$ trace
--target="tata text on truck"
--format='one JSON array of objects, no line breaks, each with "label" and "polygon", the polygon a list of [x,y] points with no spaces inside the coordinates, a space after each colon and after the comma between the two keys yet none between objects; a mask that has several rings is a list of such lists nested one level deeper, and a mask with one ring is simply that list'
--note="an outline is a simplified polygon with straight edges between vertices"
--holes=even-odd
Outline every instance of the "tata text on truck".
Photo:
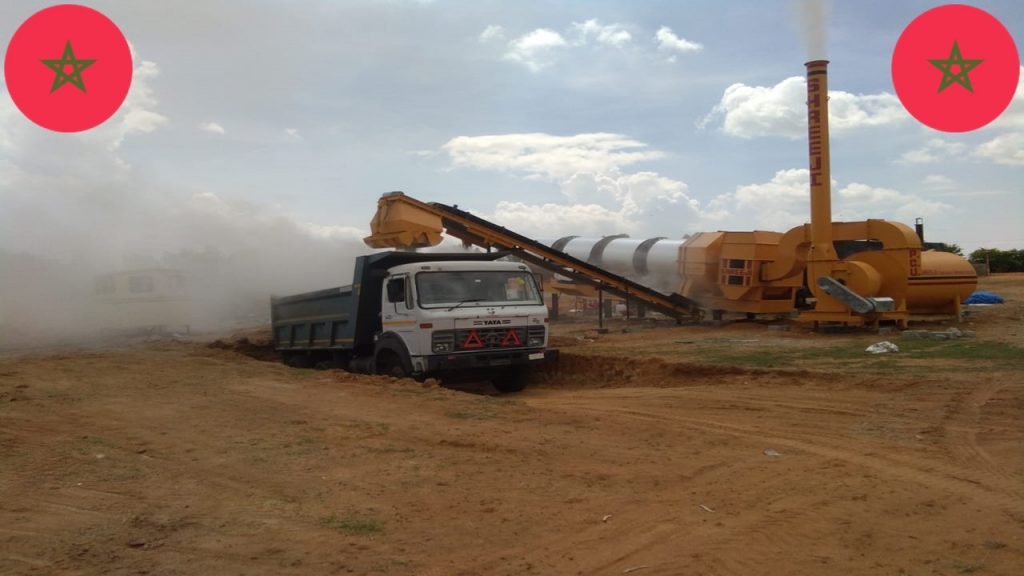
[{"label": "tata text on truck", "polygon": [[443,379],[481,378],[491,380],[499,391],[517,391],[523,387],[526,369],[557,358],[556,350],[548,350],[548,314],[535,278],[526,264],[498,260],[504,254],[390,252],[358,257],[356,261],[352,285],[271,299],[271,310],[274,345],[287,364],[295,366],[335,366],[358,372],[420,377],[437,376]]}]

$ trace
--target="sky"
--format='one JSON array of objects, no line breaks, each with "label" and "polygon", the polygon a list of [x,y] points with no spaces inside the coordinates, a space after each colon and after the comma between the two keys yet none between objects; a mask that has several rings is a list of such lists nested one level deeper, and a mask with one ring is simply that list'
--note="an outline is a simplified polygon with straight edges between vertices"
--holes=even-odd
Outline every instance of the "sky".
[{"label": "sky", "polygon": [[[908,223],[924,217],[927,238],[965,247],[1024,248],[1024,87],[1001,117],[981,130],[958,134],[933,131],[909,117],[894,94],[889,67],[895,41],[911,19],[939,2],[839,1],[828,4],[793,1],[355,1],[137,1],[84,2],[113,18],[131,43],[136,72],[124,107],[102,126],[80,134],[52,134],[23,118],[0,85],[0,251],[92,264],[95,269],[114,269],[186,249],[259,254],[268,275],[327,267],[342,281],[352,256],[368,249],[361,245],[380,194],[397,189],[422,200],[456,204],[525,234],[543,238],[624,233],[634,237],[671,237],[707,230],[786,230],[808,220],[804,61],[829,58],[834,220],[881,218]],[[1006,0],[973,2],[1005,23],[1020,49],[1024,44],[1024,2]],[[20,23],[46,3],[17,0],[0,4],[0,37],[7,41]]]}]

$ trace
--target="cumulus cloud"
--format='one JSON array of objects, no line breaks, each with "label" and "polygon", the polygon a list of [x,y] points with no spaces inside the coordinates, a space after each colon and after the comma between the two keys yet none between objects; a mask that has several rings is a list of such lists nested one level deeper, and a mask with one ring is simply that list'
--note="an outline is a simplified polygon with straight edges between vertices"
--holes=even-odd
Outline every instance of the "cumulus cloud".
[{"label": "cumulus cloud", "polygon": [[201,123],[200,128],[201,130],[212,134],[223,135],[227,133],[223,126],[218,123],[214,122]]},{"label": "cumulus cloud", "polygon": [[958,155],[963,154],[967,148],[965,144],[957,142],[951,142],[937,138],[932,138],[925,142],[923,146],[906,152],[901,155],[897,162],[905,164],[924,164],[933,163]]},{"label": "cumulus cloud", "polygon": [[583,172],[577,173],[567,180],[561,182],[561,191],[568,199],[582,203],[592,203],[609,208],[613,208],[628,216],[638,216],[656,206],[670,204],[689,208],[695,213],[699,212],[699,203],[688,196],[688,187],[685,183],[648,171],[626,174],[620,174],[617,170],[610,173],[600,174]]},{"label": "cumulus cloud", "polygon": [[[718,196],[708,204],[708,211],[729,218],[738,217],[747,221],[754,220],[760,228],[783,231],[809,221],[809,171],[805,169],[788,169],[779,171],[767,182],[738,186],[735,192]],[[832,198],[833,220],[838,221],[856,221],[873,218],[905,220],[920,216],[931,216],[951,209],[948,204],[897,190],[854,182],[840,187],[838,180],[832,179]]]},{"label": "cumulus cloud", "polygon": [[[566,234],[596,235],[617,233],[676,236],[693,231],[721,228],[724,224],[735,230],[751,228],[785,231],[809,220],[809,171],[803,168],[779,170],[768,181],[737,186],[735,190],[702,202],[693,197],[686,183],[651,171],[628,171],[634,164],[662,157],[662,153],[624,135],[599,133],[560,137],[546,134],[515,134],[454,138],[442,147],[454,167],[507,172],[556,184],[562,200],[535,204],[511,201],[500,201],[492,211],[481,215],[524,234],[545,237]],[[931,216],[950,210],[949,204],[894,189],[853,182],[842,185],[833,179],[833,214],[836,221],[872,218],[911,219],[918,216]],[[933,187],[952,184],[938,177],[927,180]]]},{"label": "cumulus cloud", "polygon": [[442,147],[452,160],[452,166],[514,173],[529,179],[540,179],[556,183],[564,201],[539,204],[503,201],[487,217],[520,232],[541,236],[563,233],[590,234],[630,233],[651,234],[671,234],[694,224],[700,217],[700,203],[689,196],[686,183],[648,171],[626,173],[623,169],[640,162],[663,157],[663,153],[621,134],[593,133],[564,136],[535,133],[453,138]]},{"label": "cumulus cloud", "polygon": [[[786,230],[807,220],[809,193],[809,171],[805,169],[786,169],[777,171],[768,182],[755,183],[738,186],[734,192],[721,195],[713,199],[709,204],[709,209],[719,221],[756,214],[757,227],[762,229],[777,230]],[[837,185],[833,179],[833,186]]]},{"label": "cumulus cloud", "polygon": [[681,235],[687,231],[693,231],[702,217],[700,203],[688,195],[688,186],[684,183],[649,171],[629,174],[613,173],[609,174],[577,173],[559,186],[566,203],[527,204],[522,202],[500,201],[493,213],[486,216],[503,225],[525,234],[542,237],[570,233],[580,235],[602,235],[616,233],[625,233],[637,235]]},{"label": "cumulus cloud", "polygon": [[675,59],[675,54],[683,54],[699,52],[703,50],[703,45],[677,36],[668,26],[663,26],[655,33],[655,39],[660,51],[673,54],[668,58],[673,62]]},{"label": "cumulus cloud", "polygon": [[130,176],[130,165],[117,153],[125,139],[155,132],[169,123],[168,118],[158,111],[158,102],[151,83],[159,76],[159,67],[151,61],[138,60],[130,89],[119,111],[104,123],[90,130],[73,134],[57,133],[41,129],[25,118],[6,95],[0,99],[0,149],[3,153],[0,162],[0,221],[0,237],[12,228],[4,225],[3,218],[10,215],[12,207],[21,202],[32,205],[34,197],[54,195],[58,189],[75,194],[87,194],[91,189],[93,179],[124,181]]},{"label": "cumulus cloud", "polygon": [[743,185],[738,187],[735,194],[737,208],[755,208],[774,205],[790,206],[794,204],[806,203],[809,196],[809,171],[805,169],[785,169],[777,172],[769,182],[756,184]]},{"label": "cumulus cloud", "polygon": [[[634,38],[626,25],[614,22],[607,24],[593,18],[580,22],[574,22],[560,32],[547,28],[538,28],[515,38],[507,43],[503,59],[524,65],[532,71],[537,72],[554,64],[557,60],[585,47],[612,49],[623,49],[632,45]],[[669,56],[673,62],[677,54],[699,52],[704,48],[701,44],[676,36],[669,27],[661,27],[654,36],[658,51]],[[478,41],[483,44],[495,43],[504,40],[505,32],[503,27],[491,24],[478,35]],[[650,50],[646,46],[641,50]]]},{"label": "cumulus cloud", "polygon": [[532,71],[536,72],[551,64],[553,60],[553,52],[568,45],[566,41],[559,33],[546,28],[539,28],[515,39],[510,42],[504,56],[506,60],[521,63]]},{"label": "cumulus cloud", "polygon": [[597,19],[591,19],[581,23],[573,23],[572,27],[577,34],[579,39],[579,43],[585,44],[592,39],[602,44],[619,48],[629,43],[632,39],[632,35],[620,24],[601,25]]},{"label": "cumulus cloud", "polygon": [[999,164],[1015,166],[1024,166],[1024,132],[1011,132],[996,137],[979,145],[973,153],[975,157],[991,161]]},{"label": "cumulus cloud", "polygon": [[283,132],[286,138],[292,140],[296,140],[301,139],[301,136],[299,130],[295,128],[285,128]]},{"label": "cumulus cloud", "polygon": [[482,43],[487,43],[493,41],[499,41],[505,38],[503,26],[497,25],[489,25],[478,35],[478,41]]},{"label": "cumulus cloud", "polygon": [[840,133],[864,127],[882,126],[900,123],[910,118],[896,96],[890,93],[868,94],[854,94],[842,91],[829,91],[830,131]]},{"label": "cumulus cloud", "polygon": [[[746,139],[764,136],[780,136],[794,139],[806,137],[806,80],[802,77],[790,77],[773,86],[750,86],[738,82],[726,88],[720,101],[699,123],[700,128],[720,123],[722,131],[729,135]],[[900,123],[909,118],[897,97],[889,93],[860,95],[841,91],[829,91],[829,106],[830,132],[838,135],[863,127],[880,126]]]},{"label": "cumulus cloud", "polygon": [[971,155],[974,159],[1003,165],[1014,166],[1024,165],[1024,112],[1024,66],[1020,66],[1018,83],[1015,94],[1006,109],[995,121],[982,130],[986,132],[1009,130],[1013,130],[999,134],[974,148]]},{"label": "cumulus cloud", "polygon": [[932,216],[950,210],[951,206],[942,202],[925,198],[914,194],[906,193],[883,187],[873,187],[862,183],[852,182],[839,190],[835,200],[834,219],[852,221],[870,218],[889,218],[906,221],[919,216]]},{"label": "cumulus cloud", "polygon": [[[160,75],[159,67],[152,61],[142,61],[138,67],[133,71],[133,81],[128,95],[122,105],[121,132],[121,138],[128,134],[139,134],[152,132],[166,125],[169,121],[166,117],[155,110],[158,102],[153,92],[152,81]],[[121,141],[120,137],[114,141],[114,145],[119,145]]]},{"label": "cumulus cloud", "polygon": [[597,236],[624,231],[633,227],[633,223],[628,222],[624,215],[618,211],[594,204],[559,204],[555,203],[529,204],[520,202],[500,201],[488,218],[518,232],[537,237],[543,237],[570,232],[577,235],[593,235]]},{"label": "cumulus cloud", "polygon": [[1024,64],[1019,69],[1018,84],[1015,93],[1010,103],[1006,109],[990,126],[994,128],[1024,128]]},{"label": "cumulus cloud", "polygon": [[608,133],[586,133],[569,136],[560,136],[543,133],[516,133],[512,134],[475,136],[459,136],[448,141],[443,147],[455,166],[489,170],[522,172],[528,176],[556,180],[565,180],[580,172],[603,173],[640,162],[662,158],[664,154],[624,135]]}]

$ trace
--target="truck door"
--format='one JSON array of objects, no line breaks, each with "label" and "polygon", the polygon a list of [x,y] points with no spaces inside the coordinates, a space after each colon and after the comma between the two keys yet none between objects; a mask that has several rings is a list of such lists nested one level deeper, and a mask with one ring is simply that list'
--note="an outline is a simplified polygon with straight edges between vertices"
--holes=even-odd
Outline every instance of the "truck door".
[{"label": "truck door", "polygon": [[405,274],[391,276],[386,285],[386,301],[382,309],[382,327],[384,332],[395,332],[401,335],[412,354],[414,341],[413,336],[417,328],[417,324],[412,293],[411,278]]}]

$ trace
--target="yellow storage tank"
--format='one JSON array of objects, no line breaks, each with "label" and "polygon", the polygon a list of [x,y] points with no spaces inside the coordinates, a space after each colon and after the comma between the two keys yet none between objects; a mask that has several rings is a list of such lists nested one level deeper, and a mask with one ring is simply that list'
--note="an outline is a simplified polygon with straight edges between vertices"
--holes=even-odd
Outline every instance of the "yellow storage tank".
[{"label": "yellow storage tank", "polygon": [[949,313],[951,308],[959,310],[960,303],[977,288],[977,274],[969,262],[962,257],[951,253],[930,250],[919,253],[920,263],[915,263],[912,256],[910,275],[908,280],[907,301],[909,312],[917,314],[938,314]]}]

